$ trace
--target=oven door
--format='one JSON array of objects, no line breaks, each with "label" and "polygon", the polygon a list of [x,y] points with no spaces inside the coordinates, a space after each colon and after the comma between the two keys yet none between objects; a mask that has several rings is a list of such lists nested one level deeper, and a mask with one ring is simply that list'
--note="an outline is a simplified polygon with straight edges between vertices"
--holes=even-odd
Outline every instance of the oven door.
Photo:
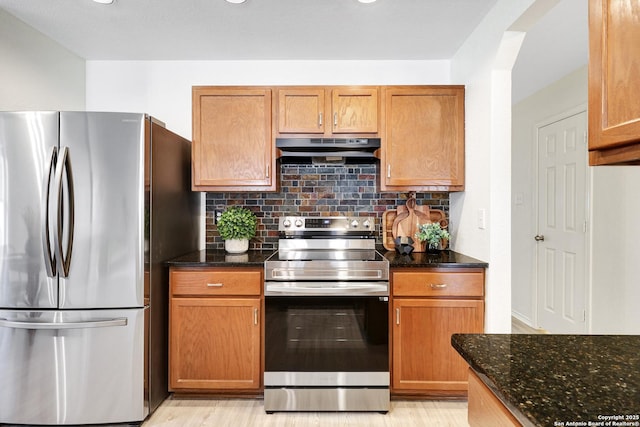
[{"label": "oven door", "polygon": [[307,387],[311,386],[330,387],[389,387],[388,304],[388,296],[265,296],[265,386],[285,387],[290,386]]}]

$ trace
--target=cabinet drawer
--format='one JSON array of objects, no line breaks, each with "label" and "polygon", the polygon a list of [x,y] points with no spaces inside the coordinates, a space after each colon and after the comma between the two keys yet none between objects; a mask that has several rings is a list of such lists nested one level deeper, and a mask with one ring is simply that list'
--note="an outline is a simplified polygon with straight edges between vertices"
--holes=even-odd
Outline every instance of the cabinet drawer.
[{"label": "cabinet drawer", "polygon": [[437,297],[441,296],[452,297],[471,297],[475,296],[480,297],[484,295],[484,274],[482,271],[474,272],[464,272],[460,271],[452,272],[440,272],[427,271],[423,272],[394,272],[392,275],[392,291],[394,296],[420,296]]},{"label": "cabinet drawer", "polygon": [[171,269],[170,275],[171,291],[172,295],[187,295],[191,296],[196,295],[206,296],[217,295],[260,295],[262,286],[262,270],[228,269]]}]

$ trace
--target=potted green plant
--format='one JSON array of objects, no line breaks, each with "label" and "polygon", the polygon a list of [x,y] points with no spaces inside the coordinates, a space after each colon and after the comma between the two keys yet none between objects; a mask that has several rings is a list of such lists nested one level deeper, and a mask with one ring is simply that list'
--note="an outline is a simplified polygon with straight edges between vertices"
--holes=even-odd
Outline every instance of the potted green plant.
[{"label": "potted green plant", "polygon": [[441,227],[440,223],[436,222],[427,223],[418,225],[418,230],[415,235],[418,240],[425,243],[428,252],[436,252],[445,248],[450,237],[449,231]]},{"label": "potted green plant", "polygon": [[257,219],[254,213],[246,208],[238,206],[232,206],[224,211],[219,218],[217,224],[217,228],[220,235],[225,242],[225,250],[230,253],[242,253],[248,251],[249,239],[253,238],[256,234],[257,226]]}]

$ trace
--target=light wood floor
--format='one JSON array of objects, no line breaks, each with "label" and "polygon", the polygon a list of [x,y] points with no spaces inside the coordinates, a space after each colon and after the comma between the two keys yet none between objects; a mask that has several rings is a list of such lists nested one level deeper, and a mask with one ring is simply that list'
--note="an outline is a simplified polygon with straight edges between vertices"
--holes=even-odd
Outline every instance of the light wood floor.
[{"label": "light wood floor", "polygon": [[[165,401],[141,427],[197,427],[204,426],[227,427],[261,426],[270,427],[309,427],[314,426],[323,427],[327,426],[352,427],[356,426],[369,427],[412,427],[433,426],[468,427],[467,416],[467,402],[437,401],[391,401],[392,409],[387,415],[376,413],[298,413],[294,412],[266,414],[261,399],[188,399],[171,397]],[[517,319],[512,318],[512,333],[538,334],[547,332],[539,329],[532,328]]]},{"label": "light wood floor", "polygon": [[262,399],[198,399],[168,398],[141,427],[161,426],[166,427],[194,427],[198,426],[233,427],[255,426],[262,427],[324,427],[329,426],[350,427],[354,426],[371,427],[412,427],[435,426],[467,427],[467,402],[433,401],[391,401],[391,411],[387,414],[347,412],[332,413],[294,412],[265,414]]},{"label": "light wood floor", "polygon": [[512,334],[545,334],[549,332],[545,331],[547,330],[534,328],[528,325],[516,318],[512,316]]}]

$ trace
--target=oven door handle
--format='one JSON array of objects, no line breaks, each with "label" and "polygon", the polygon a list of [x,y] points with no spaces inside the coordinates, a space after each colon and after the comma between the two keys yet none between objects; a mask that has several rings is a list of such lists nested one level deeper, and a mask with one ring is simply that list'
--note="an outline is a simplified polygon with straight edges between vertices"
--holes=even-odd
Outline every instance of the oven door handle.
[{"label": "oven door handle", "polygon": [[389,295],[388,283],[363,283],[333,282],[330,286],[325,282],[280,282],[276,283],[265,283],[265,296],[274,295],[345,295]]}]

